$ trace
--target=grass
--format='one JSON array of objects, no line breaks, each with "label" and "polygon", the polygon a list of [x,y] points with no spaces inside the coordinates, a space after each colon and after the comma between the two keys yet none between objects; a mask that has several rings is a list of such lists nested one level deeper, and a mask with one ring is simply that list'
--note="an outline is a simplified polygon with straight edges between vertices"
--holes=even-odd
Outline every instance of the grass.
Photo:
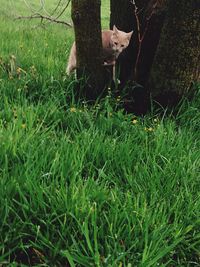
[{"label": "grass", "polygon": [[[18,9],[27,12],[19,0],[14,9],[9,5],[14,2],[0,0],[1,7],[0,16],[0,54],[1,58],[0,77],[0,254],[1,266],[124,266],[129,267],[180,266],[200,266],[200,224],[199,173],[200,163],[199,144],[200,119],[199,104],[199,91],[192,102],[184,100],[178,109],[177,116],[158,116],[154,110],[143,119],[126,114],[119,108],[121,100],[112,98],[112,93],[92,107],[82,102],[78,103],[73,100],[74,80],[63,80],[67,57],[73,38],[72,30],[56,25],[48,25],[45,29],[35,26],[37,22],[13,21],[11,14]],[[10,55],[15,55],[20,68],[15,75],[7,72]],[[109,1],[103,0],[103,24],[106,28],[109,12],[108,7]],[[49,1],[48,6],[51,10],[56,1]]]}]

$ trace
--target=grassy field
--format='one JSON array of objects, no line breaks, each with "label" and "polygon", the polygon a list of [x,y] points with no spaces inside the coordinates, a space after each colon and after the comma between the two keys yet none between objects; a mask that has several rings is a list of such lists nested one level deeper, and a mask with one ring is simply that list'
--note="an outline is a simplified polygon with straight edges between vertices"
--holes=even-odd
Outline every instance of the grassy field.
[{"label": "grassy field", "polygon": [[[28,15],[28,10],[21,1],[10,1],[0,0],[0,160],[0,266],[66,266],[147,267],[164,266],[173,267],[200,266],[200,171],[200,110],[200,95],[198,91],[192,103],[184,100],[177,110],[176,117],[169,115],[158,116],[154,110],[143,118],[125,114],[120,108],[120,98],[114,99],[110,91],[106,98],[92,107],[83,102],[78,103],[73,100],[74,80],[63,80],[67,57],[73,38],[72,30],[59,25],[48,25],[44,28],[39,26],[37,21],[13,21],[14,17],[19,14]],[[109,9],[109,0],[104,0],[102,4],[102,24],[105,29],[108,25]],[[48,13],[54,9],[56,0],[47,2]],[[16,57],[17,67],[16,73],[12,68]],[[68,9],[65,19],[70,21],[70,10]],[[39,1],[35,1],[34,8],[38,8]]]}]

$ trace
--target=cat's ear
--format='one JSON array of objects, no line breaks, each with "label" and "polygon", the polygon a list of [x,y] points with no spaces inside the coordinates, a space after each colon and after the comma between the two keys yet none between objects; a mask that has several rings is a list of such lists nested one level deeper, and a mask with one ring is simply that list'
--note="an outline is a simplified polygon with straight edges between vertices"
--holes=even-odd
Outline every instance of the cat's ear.
[{"label": "cat's ear", "polygon": [[116,26],[114,24],[113,29],[113,31],[116,35],[118,32],[118,30]]},{"label": "cat's ear", "polygon": [[127,35],[129,42],[133,33],[133,31],[132,31],[128,33],[127,34]]}]

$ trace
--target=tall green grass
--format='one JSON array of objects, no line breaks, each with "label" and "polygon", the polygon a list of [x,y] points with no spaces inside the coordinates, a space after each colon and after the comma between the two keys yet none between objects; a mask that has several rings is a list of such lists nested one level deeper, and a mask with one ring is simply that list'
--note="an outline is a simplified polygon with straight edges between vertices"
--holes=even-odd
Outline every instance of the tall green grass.
[{"label": "tall green grass", "polygon": [[[45,28],[35,27],[35,22],[13,21],[10,17],[10,9],[5,1],[0,1],[2,8],[0,12],[0,54],[1,58],[0,77],[0,249],[0,265],[5,266],[123,266],[129,267],[180,266],[200,266],[200,219],[199,179],[200,157],[199,148],[200,142],[199,135],[200,129],[199,90],[191,103],[186,100],[177,108],[176,117],[172,115],[158,115],[154,110],[144,118],[140,118],[125,114],[120,108],[120,98],[115,99],[110,91],[106,98],[91,106],[84,102],[74,100],[74,80],[63,80],[67,57],[73,38],[72,30],[56,25],[49,25]],[[16,74],[10,72],[10,55],[15,55],[19,68]],[[109,1],[101,1],[105,26],[109,13]],[[18,10],[25,10],[22,1],[16,3]],[[49,8],[52,8],[56,1],[51,1]]]}]

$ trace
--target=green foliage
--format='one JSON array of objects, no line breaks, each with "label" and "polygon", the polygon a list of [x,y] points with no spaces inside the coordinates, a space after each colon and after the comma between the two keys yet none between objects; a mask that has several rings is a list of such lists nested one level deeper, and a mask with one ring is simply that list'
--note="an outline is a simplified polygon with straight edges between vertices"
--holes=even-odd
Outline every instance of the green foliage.
[{"label": "green foliage", "polygon": [[[106,98],[92,106],[74,101],[74,80],[63,80],[68,52],[73,39],[71,30],[57,25],[49,25],[46,29],[34,28],[35,22],[14,22],[6,17],[6,4],[0,1],[3,6],[0,16],[0,95],[1,99],[0,106],[0,264],[7,266],[93,266],[138,266],[142,267],[159,266],[199,266],[200,228],[199,169],[200,165],[199,150],[200,113],[199,90],[191,104],[185,100],[178,109],[176,117],[170,116],[158,117],[154,111],[143,119],[124,114],[120,107],[120,98],[114,99],[110,91]],[[103,1],[103,17],[107,18],[109,12],[104,6],[108,6],[108,1]]]}]

